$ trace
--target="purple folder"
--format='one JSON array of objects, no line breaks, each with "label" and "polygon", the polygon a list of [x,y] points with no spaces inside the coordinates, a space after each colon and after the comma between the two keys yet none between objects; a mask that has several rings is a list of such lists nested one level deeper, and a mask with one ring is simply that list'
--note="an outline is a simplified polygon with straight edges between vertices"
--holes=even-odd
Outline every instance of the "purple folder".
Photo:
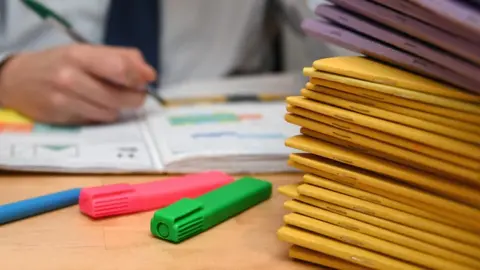
[{"label": "purple folder", "polygon": [[432,44],[467,60],[475,63],[480,64],[480,47],[464,40],[451,35],[437,28],[431,26],[418,20],[377,4],[364,0],[329,0],[333,3],[341,7],[364,16],[385,25],[403,32],[424,41]]},{"label": "purple folder", "polygon": [[423,59],[401,51],[379,42],[330,23],[312,19],[305,19],[302,24],[302,28],[308,35],[313,36],[332,43],[349,50],[364,54],[373,58],[378,59],[423,75],[431,77],[444,82],[449,83],[473,92],[480,93],[480,89],[477,83],[468,82],[464,78],[453,72],[427,60]]},{"label": "purple folder", "polygon": [[379,4],[390,8],[399,12],[407,15],[417,19],[425,23],[449,33],[450,34],[476,44],[480,44],[480,35],[472,34],[472,31],[469,30],[462,27],[458,27],[455,23],[433,12],[424,8],[424,7],[409,1],[401,0],[370,0]]},{"label": "purple folder", "polygon": [[396,31],[388,29],[379,25],[372,21],[369,21],[360,16],[347,12],[340,8],[330,5],[319,5],[315,11],[317,15],[328,19],[345,27],[366,35],[372,38],[380,40],[390,45],[420,57],[424,58],[442,66],[462,76],[466,77],[465,80],[469,80],[477,83],[480,87],[480,67],[479,67],[455,57],[439,49],[427,45],[413,38],[411,38]]},{"label": "purple folder", "polygon": [[457,25],[457,28],[463,28],[471,31],[471,35],[476,36],[480,35],[480,12],[462,1],[456,0],[455,1],[449,0],[411,0],[411,1],[424,8],[448,20]]}]

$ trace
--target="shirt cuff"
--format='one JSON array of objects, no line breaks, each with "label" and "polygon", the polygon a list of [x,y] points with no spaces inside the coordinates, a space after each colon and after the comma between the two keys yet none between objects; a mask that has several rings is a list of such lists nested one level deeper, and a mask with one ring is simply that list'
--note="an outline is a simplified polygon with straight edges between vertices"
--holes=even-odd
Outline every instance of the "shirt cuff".
[{"label": "shirt cuff", "polygon": [[[0,74],[2,69],[2,68],[5,63],[12,55],[11,53],[0,53]],[[2,102],[0,99],[0,109],[2,106]]]},{"label": "shirt cuff", "polygon": [[1,68],[8,58],[12,56],[12,54],[10,53],[0,53],[0,68]]}]

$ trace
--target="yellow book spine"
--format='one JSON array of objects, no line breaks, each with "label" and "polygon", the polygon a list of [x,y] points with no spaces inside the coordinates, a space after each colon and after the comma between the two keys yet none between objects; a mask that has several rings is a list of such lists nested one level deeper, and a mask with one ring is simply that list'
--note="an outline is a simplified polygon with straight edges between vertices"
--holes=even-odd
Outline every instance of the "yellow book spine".
[{"label": "yellow book spine", "polygon": [[325,142],[302,135],[298,135],[286,140],[285,144],[289,147],[328,158],[336,161],[372,171],[377,172],[391,176],[413,185],[421,187],[427,190],[434,191],[445,196],[476,206],[480,206],[480,191],[473,189],[469,186],[454,183],[433,175],[388,161],[380,159]]},{"label": "yellow book spine", "polygon": [[357,95],[351,94],[334,89],[321,86],[317,86],[307,83],[305,87],[311,91],[322,93],[342,99],[361,104],[377,108],[407,116],[427,121],[448,127],[460,129],[464,131],[480,134],[480,125],[476,125],[446,117],[411,109],[409,108],[391,104],[367,98]]},{"label": "yellow book spine", "polygon": [[464,270],[471,269],[475,269],[451,261],[399,245],[360,233],[339,227],[332,224],[294,213],[283,216],[286,224],[304,229],[316,233],[356,246],[409,262],[418,265],[435,269],[460,269]]},{"label": "yellow book spine", "polygon": [[313,68],[304,68],[302,73],[306,76],[321,79],[332,81],[358,87],[368,89],[395,96],[441,106],[475,114],[480,114],[480,107],[476,104],[447,98],[424,93],[386,85],[374,83],[357,79],[337,75],[318,71]]},{"label": "yellow book spine", "polygon": [[330,268],[342,270],[365,270],[372,269],[360,265],[354,264],[336,257],[335,257],[305,248],[295,245],[289,248],[289,257],[319,265],[325,266]]},{"label": "yellow book spine", "polygon": [[387,230],[347,217],[300,202],[293,200],[291,200],[284,203],[285,208],[293,212],[330,223],[348,230],[378,238],[387,241],[432,255],[461,264],[467,265],[473,267],[480,268],[480,261],[470,257],[445,249],[433,245]]},{"label": "yellow book spine", "polygon": [[[338,139],[338,136],[331,136],[302,127],[300,130],[301,134],[311,137],[334,144],[342,147],[347,148],[366,154],[381,158],[401,164],[406,166],[425,171],[433,173],[443,178],[456,179],[458,178],[465,182],[470,182],[475,183],[475,180],[466,180],[462,177],[457,175],[449,171],[445,172],[445,170],[437,167],[422,165],[422,164],[406,160],[406,159],[398,156],[400,155],[393,155],[390,153],[378,149],[368,148],[359,144],[344,140]],[[469,170],[468,174],[471,176],[477,174],[473,171]],[[460,170],[467,170],[465,167]],[[439,163],[444,163],[443,161],[439,161]]]},{"label": "yellow book spine", "polygon": [[285,226],[283,226],[276,232],[279,239],[286,242],[304,247],[346,260],[347,261],[376,269],[403,270],[418,270],[422,268],[382,255],[356,247],[342,243],[338,241],[334,240],[301,230]]},{"label": "yellow book spine", "polygon": [[365,105],[338,98],[329,94],[333,91],[324,91],[321,93],[305,89],[301,89],[301,94],[305,97],[322,102],[360,113],[360,114],[372,116],[381,119],[418,129],[440,134],[444,136],[474,144],[480,144],[480,135],[478,134],[460,130],[439,124],[412,117]]},{"label": "yellow book spine", "polygon": [[421,111],[435,114],[450,118],[475,124],[480,124],[480,115],[470,113],[430,104],[386,94],[367,89],[352,86],[332,81],[324,80],[315,78],[311,78],[309,83],[307,83],[309,90],[316,90],[310,88],[321,87],[326,87],[361,96],[374,100],[406,107]]},{"label": "yellow book spine", "polygon": [[447,237],[464,243],[480,247],[480,236],[476,234],[423,218],[390,208],[378,205],[345,195],[307,184],[303,184],[298,187],[299,194],[322,200],[370,215],[396,222],[415,228]]},{"label": "yellow book spine", "polygon": [[298,185],[286,185],[278,188],[278,191],[284,195],[289,197],[325,210],[358,220],[373,225],[380,227],[384,229],[417,239],[421,241],[429,243],[433,245],[469,256],[473,258],[480,259],[480,248],[469,245],[447,238],[420,230],[407,226],[387,220],[369,215],[343,207],[323,201],[318,200],[307,196],[299,195],[297,189]]},{"label": "yellow book spine", "polygon": [[317,70],[355,78],[381,84],[418,91],[451,98],[458,99],[470,102],[480,102],[480,96],[473,94],[469,94],[462,90],[445,85],[434,80],[399,69],[364,57],[351,56],[345,57],[335,57],[317,60],[313,62],[312,67]]},{"label": "yellow book spine", "polygon": [[[287,115],[285,118],[287,122],[323,134],[339,139],[342,142],[350,142],[361,147],[361,149],[366,149],[367,153],[370,148],[384,154],[379,155],[384,158],[390,159],[390,157],[394,157],[393,161],[401,163],[408,166],[421,165],[415,167],[437,173],[439,172],[447,174],[454,178],[462,178],[476,184],[480,185],[480,172],[472,170],[462,167],[414,152],[369,138],[365,136],[339,129],[317,122],[293,115]],[[324,137],[318,137],[312,132],[307,132],[306,135],[307,135],[321,139]]]},{"label": "yellow book spine", "polygon": [[435,147],[439,148],[446,151],[452,152],[472,158],[480,160],[480,147],[472,144],[463,142],[440,135],[394,123],[369,116],[346,110],[314,101],[308,100],[302,97],[290,97],[286,99],[289,104],[300,107],[341,120],[384,132],[412,140]]},{"label": "yellow book spine", "polygon": [[475,160],[462,156],[451,153],[426,145],[378,131],[369,128],[343,121],[321,114],[295,106],[287,105],[287,112],[320,122],[339,129],[363,135],[373,139],[377,140],[420,153],[439,159],[453,163],[457,165],[472,169],[477,171],[480,170],[480,161]]},{"label": "yellow book spine", "polygon": [[[421,217],[433,220],[437,220],[437,215],[433,213],[424,210],[420,208],[407,205],[397,202],[397,201],[374,194],[344,185],[337,183],[333,181],[310,174],[306,174],[303,178],[305,183],[320,187],[357,198],[372,203],[377,204],[415,215]],[[444,223],[442,218],[440,222]]]},{"label": "yellow book spine", "polygon": [[409,186],[403,185],[391,179],[346,165],[316,156],[307,154],[290,154],[290,160],[306,166],[312,168],[336,175],[338,179],[342,179],[342,183],[350,185],[357,188],[374,188],[382,191],[386,194],[393,194],[411,200],[411,205],[414,206],[419,202],[441,209],[443,213],[450,213],[460,215],[466,218],[480,220],[480,210],[463,204],[458,203],[436,195]]},{"label": "yellow book spine", "polygon": [[[398,209],[399,210],[446,224],[479,234],[480,232],[480,222],[474,218],[462,215],[459,215],[438,207],[436,205],[426,204],[406,196],[400,196],[391,192],[376,188],[371,185],[353,184],[351,186],[364,191],[370,192],[379,196],[383,196],[385,198],[402,203],[406,206],[413,208],[417,208],[417,212],[409,212],[406,208],[400,207]],[[346,177],[341,177],[312,168],[289,159],[287,162],[291,167],[296,168],[304,172],[328,179],[332,181],[335,181],[343,185],[350,185],[349,180],[345,180]],[[364,200],[372,202],[383,202],[380,200],[374,200],[377,198],[371,200],[365,199]],[[404,188],[406,187],[400,186],[398,188]],[[426,211],[428,214],[424,214]],[[316,185],[313,183],[309,183],[311,184]]]}]

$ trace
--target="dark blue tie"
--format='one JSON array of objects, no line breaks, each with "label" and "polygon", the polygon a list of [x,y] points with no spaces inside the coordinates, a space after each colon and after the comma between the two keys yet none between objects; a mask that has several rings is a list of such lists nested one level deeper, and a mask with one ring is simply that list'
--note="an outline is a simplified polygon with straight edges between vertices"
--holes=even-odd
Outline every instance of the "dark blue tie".
[{"label": "dark blue tie", "polygon": [[159,15],[161,6],[158,0],[111,0],[106,23],[105,40],[105,44],[109,45],[135,47],[141,51],[147,62],[159,72],[159,49],[160,25]]}]

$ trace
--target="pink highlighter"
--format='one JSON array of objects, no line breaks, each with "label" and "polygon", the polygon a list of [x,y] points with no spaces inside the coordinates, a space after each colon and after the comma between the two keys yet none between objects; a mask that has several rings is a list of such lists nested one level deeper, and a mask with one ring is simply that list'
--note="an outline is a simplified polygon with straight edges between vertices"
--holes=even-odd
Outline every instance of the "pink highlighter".
[{"label": "pink highlighter", "polygon": [[93,218],[97,218],[120,215],[145,211],[154,210],[167,206],[183,198],[194,198],[212,190],[233,182],[234,178],[227,174],[217,171],[209,171],[201,173],[175,177],[164,180],[138,184],[115,184],[103,186],[87,188],[83,188],[80,193],[79,201],[80,211],[85,214]]}]

